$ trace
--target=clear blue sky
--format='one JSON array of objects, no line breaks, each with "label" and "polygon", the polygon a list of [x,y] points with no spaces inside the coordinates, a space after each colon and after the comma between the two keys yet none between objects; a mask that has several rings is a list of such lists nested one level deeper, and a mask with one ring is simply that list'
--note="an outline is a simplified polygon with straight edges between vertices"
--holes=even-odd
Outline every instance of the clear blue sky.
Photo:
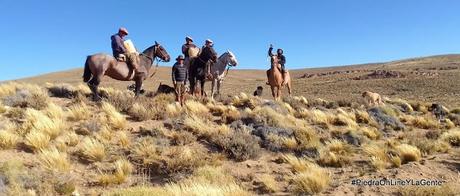
[{"label": "clear blue sky", "polygon": [[288,69],[298,68],[339,65],[386,61],[410,57],[451,53],[460,53],[460,1],[450,0],[427,1],[423,0],[325,0],[321,1],[293,0],[264,1],[241,0],[218,1],[214,0],[202,0],[124,1],[91,1],[87,0],[69,1],[55,0],[46,1],[0,0],[0,69],[0,81],[50,72],[82,67],[86,56],[98,52],[110,52],[110,36],[121,26],[125,26],[130,32],[129,38],[133,40],[137,48],[143,49],[153,44],[155,40],[163,44],[173,57],[177,56],[186,35],[192,36],[200,47],[206,38],[214,39],[216,51],[220,54],[228,49],[235,53],[240,63],[239,68],[249,68],[264,69],[268,66],[266,51],[270,43],[285,50]]}]

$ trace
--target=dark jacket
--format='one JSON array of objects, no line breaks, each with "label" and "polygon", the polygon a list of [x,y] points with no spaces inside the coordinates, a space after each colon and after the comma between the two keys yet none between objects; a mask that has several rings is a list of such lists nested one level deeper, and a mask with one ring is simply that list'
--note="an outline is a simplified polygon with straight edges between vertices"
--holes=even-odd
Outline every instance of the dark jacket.
[{"label": "dark jacket", "polygon": [[188,78],[188,71],[187,67],[183,64],[175,63],[172,68],[172,81],[175,82],[186,82]]},{"label": "dark jacket", "polygon": [[202,51],[200,56],[201,60],[204,60],[202,61],[207,62],[209,60],[213,61],[211,62],[216,62],[217,60],[217,54],[214,49],[213,47],[205,46],[202,49]]},{"label": "dark jacket", "polygon": [[186,58],[189,57],[188,50],[190,48],[195,48],[196,46],[196,45],[192,43],[189,44],[185,43],[187,44],[183,44],[182,47],[182,52],[183,54]]},{"label": "dark jacket", "polygon": [[[284,66],[286,62],[286,59],[284,55],[282,54],[280,55],[278,55],[278,62],[282,67],[284,71]],[[273,48],[269,48],[268,53],[268,54],[271,58],[274,54],[272,54],[272,52]]]},{"label": "dark jacket", "polygon": [[126,50],[123,44],[124,40],[118,33],[111,36],[111,44],[113,55],[114,57],[118,57],[120,55],[118,54],[122,54],[126,53]]}]

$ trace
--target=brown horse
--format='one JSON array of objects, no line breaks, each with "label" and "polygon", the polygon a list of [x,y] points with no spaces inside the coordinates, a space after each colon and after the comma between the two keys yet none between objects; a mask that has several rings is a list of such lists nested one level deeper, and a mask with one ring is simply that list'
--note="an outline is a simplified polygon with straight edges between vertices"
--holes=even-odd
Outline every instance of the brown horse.
[{"label": "brown horse", "polygon": [[[113,56],[106,54],[101,53],[88,56],[85,64],[83,77],[83,81],[87,82],[93,94],[93,97],[96,101],[101,99],[97,90],[103,76],[106,75],[114,79],[124,81],[135,81],[135,95],[138,96],[143,82],[148,76],[152,67],[152,65],[156,58],[158,57],[165,62],[169,62],[170,57],[166,50],[159,43],[155,42],[155,45],[152,46],[143,51],[139,56],[139,69],[142,73],[135,77],[133,69],[124,62],[120,62],[116,60]],[[155,74],[156,70],[154,69],[150,75]]]},{"label": "brown horse", "polygon": [[281,72],[281,66],[278,62],[277,56],[274,54],[271,58],[271,69],[267,70],[267,75],[270,87],[271,87],[272,95],[275,99],[275,100],[279,100],[281,96],[281,91],[282,87],[286,85],[287,86],[289,95],[291,95],[291,81],[290,76],[288,71],[285,72],[284,81],[283,79],[283,75]]}]

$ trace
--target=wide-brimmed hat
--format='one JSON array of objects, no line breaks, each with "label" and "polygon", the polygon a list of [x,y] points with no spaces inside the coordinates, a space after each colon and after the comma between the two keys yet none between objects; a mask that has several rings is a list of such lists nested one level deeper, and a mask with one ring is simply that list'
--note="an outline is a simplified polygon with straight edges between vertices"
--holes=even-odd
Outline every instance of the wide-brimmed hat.
[{"label": "wide-brimmed hat", "polygon": [[119,32],[123,33],[127,35],[128,35],[128,30],[126,28],[122,27],[120,29],[119,27]]},{"label": "wide-brimmed hat", "polygon": [[177,60],[185,60],[184,56],[183,55],[179,55],[176,59]]},{"label": "wide-brimmed hat", "polygon": [[204,42],[208,43],[212,43],[214,42],[210,39],[206,39],[206,41]]},{"label": "wide-brimmed hat", "polygon": [[188,40],[189,40],[193,42],[193,41],[192,37],[188,36],[187,35],[185,39]]}]

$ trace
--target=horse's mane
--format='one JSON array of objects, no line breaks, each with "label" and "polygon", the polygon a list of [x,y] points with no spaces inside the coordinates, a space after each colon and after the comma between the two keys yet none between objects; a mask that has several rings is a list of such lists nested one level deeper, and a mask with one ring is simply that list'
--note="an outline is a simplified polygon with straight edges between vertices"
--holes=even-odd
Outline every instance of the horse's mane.
[{"label": "horse's mane", "polygon": [[152,49],[153,51],[153,49],[155,45],[153,45],[149,47],[142,52],[144,54],[148,54]]}]

